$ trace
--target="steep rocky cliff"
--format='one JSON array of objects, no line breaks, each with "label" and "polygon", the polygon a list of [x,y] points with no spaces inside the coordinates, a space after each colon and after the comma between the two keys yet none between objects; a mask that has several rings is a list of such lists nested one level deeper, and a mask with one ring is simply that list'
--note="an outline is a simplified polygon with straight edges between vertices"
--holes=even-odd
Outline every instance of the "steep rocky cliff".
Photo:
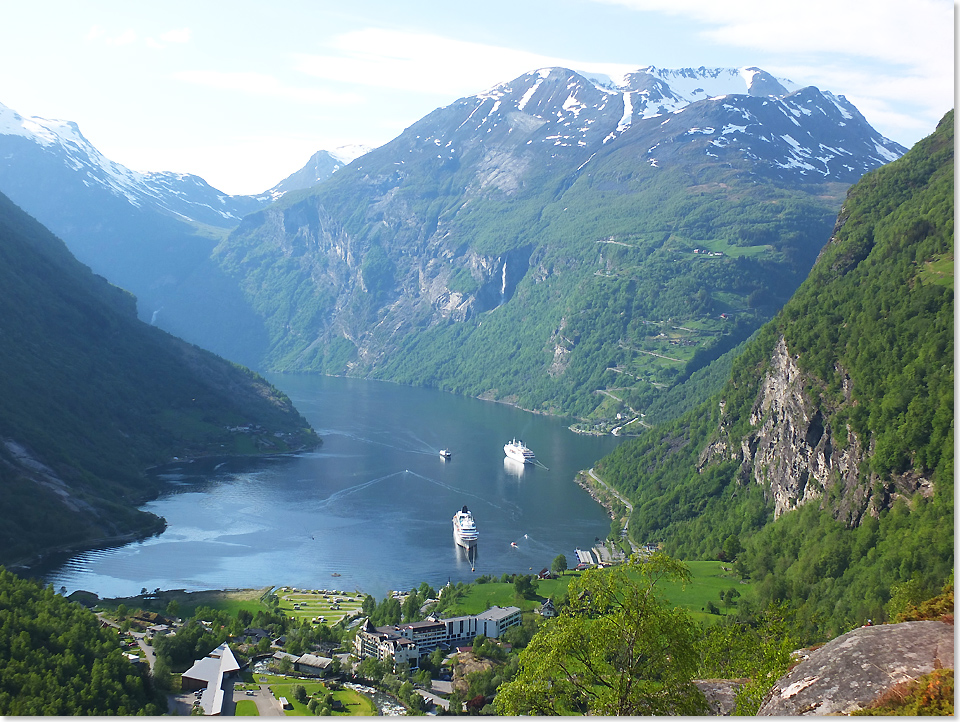
[{"label": "steep rocky cliff", "polygon": [[758,69],[672,72],[646,68],[616,83],[561,68],[544,68],[433,111],[389,143],[355,160],[309,192],[290,192],[273,208],[252,215],[213,252],[218,269],[236,283],[267,329],[268,347],[255,349],[263,368],[368,376],[513,402],[533,410],[609,420],[649,405],[660,393],[735,346],[775,312],[805,276],[828,234],[846,188],[866,171],[898,157],[903,150],[877,134],[847,100],[813,88],[789,88]]},{"label": "steep rocky cliff", "polygon": [[755,583],[756,597],[743,605],[747,615],[770,603],[790,602],[805,633],[826,638],[870,619],[884,619],[895,589],[906,585],[929,591],[941,585],[953,569],[954,281],[954,186],[953,113],[901,159],[865,176],[848,194],[831,237],[806,281],[772,321],[761,328],[733,363],[722,392],[682,418],[647,431],[595,465],[595,472],[634,503],[629,526],[635,542],[662,542],[667,552],[683,558],[734,559],[741,573]]},{"label": "steep rocky cliff", "polygon": [[[725,460],[738,463],[737,482],[763,485],[776,516],[813,501],[847,525],[858,525],[866,513],[876,517],[898,499],[933,495],[939,448],[932,457],[920,450],[936,438],[944,439],[951,422],[952,310],[952,170],[952,135],[945,119],[939,131],[898,162],[868,177],[854,188],[810,277],[762,337],[768,349],[757,369],[761,377],[751,404],[729,408],[725,396],[720,402],[719,434],[699,455],[698,471]],[[895,200],[876,191],[887,186],[901,195]]]},{"label": "steep rocky cliff", "polygon": [[[818,385],[818,380],[803,372],[789,351],[784,337],[780,336],[772,353],[749,418],[752,431],[736,440],[725,434],[706,447],[699,459],[698,467],[701,471],[710,464],[729,459],[739,463],[737,478],[741,484],[750,481],[764,486],[773,505],[775,518],[812,500],[830,510],[834,518],[856,526],[865,512],[875,516],[901,496],[908,498],[918,492],[928,496],[934,492],[931,474],[914,471],[891,475],[889,487],[865,464],[871,451],[848,423],[844,423],[843,439],[838,441],[834,426],[839,411],[854,404],[851,379],[843,372],[843,401],[836,408],[824,409],[810,391]],[[721,415],[721,430],[729,424]]]}]

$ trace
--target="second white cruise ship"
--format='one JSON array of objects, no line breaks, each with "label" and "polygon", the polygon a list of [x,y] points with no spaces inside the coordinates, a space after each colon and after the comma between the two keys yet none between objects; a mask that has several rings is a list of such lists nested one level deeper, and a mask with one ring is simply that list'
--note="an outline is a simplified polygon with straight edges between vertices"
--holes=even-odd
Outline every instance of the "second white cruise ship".
[{"label": "second white cruise ship", "polygon": [[507,457],[523,463],[535,463],[536,459],[534,453],[527,447],[523,444],[522,440],[513,439],[504,446],[504,452]]},{"label": "second white cruise ship", "polygon": [[467,506],[463,506],[461,511],[458,511],[454,516],[452,521],[453,523],[454,537],[457,544],[467,549],[476,546],[479,534],[472,513],[468,510]]}]

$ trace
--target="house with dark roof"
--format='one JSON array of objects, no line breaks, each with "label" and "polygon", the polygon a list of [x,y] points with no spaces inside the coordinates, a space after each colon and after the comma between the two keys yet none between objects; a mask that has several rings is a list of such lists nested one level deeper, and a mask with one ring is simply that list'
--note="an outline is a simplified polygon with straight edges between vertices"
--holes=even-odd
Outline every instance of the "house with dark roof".
[{"label": "house with dark roof", "polygon": [[298,673],[314,676],[320,676],[325,675],[333,661],[332,658],[319,656],[311,654],[303,654],[294,664],[294,668]]}]

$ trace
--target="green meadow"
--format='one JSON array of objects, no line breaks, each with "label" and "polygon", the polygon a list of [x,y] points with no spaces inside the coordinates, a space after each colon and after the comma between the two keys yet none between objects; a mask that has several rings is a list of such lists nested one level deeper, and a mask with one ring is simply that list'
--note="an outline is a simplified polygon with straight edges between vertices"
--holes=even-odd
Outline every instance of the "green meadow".
[{"label": "green meadow", "polygon": [[293,708],[284,711],[287,716],[314,716],[307,705],[296,701],[293,696],[293,690],[296,685],[302,685],[305,689],[308,699],[315,696],[322,697],[329,693],[343,705],[343,710],[332,712],[338,716],[372,716],[377,714],[376,708],[372,701],[364,695],[349,689],[341,689],[330,691],[323,683],[318,681],[314,682],[275,675],[256,674],[252,676],[261,684],[267,686],[275,698],[284,697]]},{"label": "green meadow", "polygon": [[[691,581],[684,585],[671,582],[661,582],[660,588],[667,599],[674,604],[689,611],[695,620],[703,622],[717,621],[719,615],[707,613],[708,603],[712,602],[721,612],[728,611],[721,600],[721,594],[732,587],[741,596],[748,596],[752,590],[751,584],[742,582],[725,562],[714,561],[685,562],[691,573]],[[525,611],[535,610],[546,598],[554,598],[565,592],[571,581],[579,576],[580,572],[570,571],[555,579],[536,581],[537,599],[518,598],[513,583],[491,582],[470,585],[462,599],[446,611],[445,615],[477,614],[493,606],[516,606]]]}]

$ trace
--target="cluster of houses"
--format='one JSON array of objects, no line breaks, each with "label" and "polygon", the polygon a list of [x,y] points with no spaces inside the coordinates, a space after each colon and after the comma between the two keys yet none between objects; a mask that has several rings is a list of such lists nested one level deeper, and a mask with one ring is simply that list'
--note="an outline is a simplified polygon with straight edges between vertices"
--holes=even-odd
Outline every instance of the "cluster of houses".
[{"label": "cluster of houses", "polygon": [[394,664],[406,663],[413,667],[418,666],[419,659],[439,647],[448,649],[462,642],[471,641],[479,635],[498,639],[506,629],[521,623],[521,610],[516,606],[504,607],[494,606],[479,614],[443,619],[429,617],[423,621],[376,627],[368,619],[361,625],[355,638],[355,653],[358,658],[375,657],[380,660],[388,660]]}]

